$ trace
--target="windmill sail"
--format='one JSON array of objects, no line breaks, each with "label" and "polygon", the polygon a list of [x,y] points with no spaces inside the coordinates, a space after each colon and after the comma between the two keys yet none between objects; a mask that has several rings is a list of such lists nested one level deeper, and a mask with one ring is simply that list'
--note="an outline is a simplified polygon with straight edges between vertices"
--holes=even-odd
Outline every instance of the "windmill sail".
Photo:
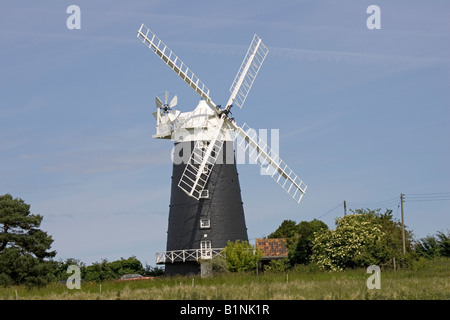
[{"label": "windmill sail", "polygon": [[150,49],[158,56],[179,76],[212,107],[216,110],[216,106],[209,96],[209,90],[202,82],[165,44],[149,29],[144,24],[143,23],[138,31],[137,36]]},{"label": "windmill sail", "polygon": [[[238,146],[245,150],[251,159],[253,160],[261,166],[261,168],[265,169],[267,174],[271,176],[293,199],[299,203],[305,193],[307,187],[297,175],[280,159],[278,155],[274,154],[261,139],[257,136],[256,132],[245,124],[241,127],[237,126],[233,121],[231,123],[236,133],[235,140]],[[237,136],[243,138],[237,143]]]},{"label": "windmill sail", "polygon": [[227,104],[227,106],[232,104],[236,105],[241,109],[251,88],[261,66],[268,52],[267,47],[263,44],[261,39],[255,34],[246,55],[230,88],[231,95]]}]

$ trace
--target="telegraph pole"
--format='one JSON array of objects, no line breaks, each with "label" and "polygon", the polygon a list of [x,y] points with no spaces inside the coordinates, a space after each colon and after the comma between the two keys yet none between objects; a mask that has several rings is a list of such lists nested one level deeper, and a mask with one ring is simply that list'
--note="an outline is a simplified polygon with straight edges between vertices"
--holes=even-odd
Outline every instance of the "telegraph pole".
[{"label": "telegraph pole", "polygon": [[406,249],[405,236],[404,219],[404,210],[403,208],[404,196],[402,192],[400,196],[401,204],[401,214],[402,232],[403,250],[403,254],[406,254]]},{"label": "telegraph pole", "polygon": [[344,205],[344,216],[346,216],[347,210],[346,206],[346,202],[345,199],[343,203]]}]

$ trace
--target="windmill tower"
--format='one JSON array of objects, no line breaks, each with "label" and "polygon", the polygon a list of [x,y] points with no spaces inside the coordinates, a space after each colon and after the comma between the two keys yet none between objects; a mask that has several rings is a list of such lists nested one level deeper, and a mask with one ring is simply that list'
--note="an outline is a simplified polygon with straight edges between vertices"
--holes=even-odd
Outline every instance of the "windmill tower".
[{"label": "windmill tower", "polygon": [[273,152],[264,143],[246,123],[241,128],[229,115],[232,105],[242,108],[256,76],[267,54],[268,50],[259,37],[255,35],[230,89],[231,95],[224,109],[215,104],[209,94],[209,90],[201,81],[155,34],[142,24],[138,32],[137,37],[196,92],[200,95],[201,99],[194,111],[183,113],[175,109],[177,102],[176,96],[169,100],[168,91],[164,95],[164,104],[160,97],[156,97],[157,110],[154,114],[157,121],[156,133],[153,137],[159,139],[170,139],[174,141],[174,151],[171,193],[166,251],[156,255],[156,264],[165,264],[165,274],[181,274],[198,273],[200,269],[200,261],[210,259],[219,254],[228,241],[248,240],[247,231],[234,153],[234,143],[244,149],[252,160],[256,163],[299,203],[306,190],[306,186],[290,168]]}]

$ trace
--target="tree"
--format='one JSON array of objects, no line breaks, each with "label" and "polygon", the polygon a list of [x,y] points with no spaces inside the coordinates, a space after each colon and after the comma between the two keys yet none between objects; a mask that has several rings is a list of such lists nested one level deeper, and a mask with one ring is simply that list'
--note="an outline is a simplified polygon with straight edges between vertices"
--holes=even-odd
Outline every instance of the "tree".
[{"label": "tree", "polygon": [[365,214],[353,214],[336,219],[336,229],[324,231],[317,234],[313,242],[313,249],[312,260],[318,264],[322,269],[335,271],[339,271],[345,268],[351,268],[374,264],[378,264],[376,253],[377,246],[379,245],[384,234],[381,230],[381,226],[375,220],[372,216]]},{"label": "tree", "polygon": [[162,267],[153,267],[147,264],[146,265],[144,268],[143,276],[155,276],[153,277],[159,276],[163,276],[164,274],[164,268]]},{"label": "tree", "polygon": [[63,281],[67,280],[70,275],[67,271],[69,267],[69,266],[74,265],[79,267],[81,272],[81,277],[84,278],[85,271],[86,267],[85,263],[82,262],[78,259],[73,258],[69,258],[64,261],[60,259],[57,263],[57,267],[54,273],[56,280]]},{"label": "tree", "polygon": [[446,234],[442,232],[437,232],[436,236],[428,236],[424,238],[418,240],[415,245],[415,250],[419,256],[427,258],[433,258],[442,256],[445,257],[450,257],[450,233]]},{"label": "tree", "polygon": [[295,236],[297,232],[298,228],[296,222],[292,220],[284,220],[281,224],[277,229],[277,230],[272,233],[267,237],[269,238],[291,238]]},{"label": "tree", "polygon": [[48,251],[53,241],[51,237],[45,231],[38,229],[44,216],[38,215],[34,215],[30,213],[30,205],[25,203],[22,199],[18,198],[14,199],[10,194],[6,194],[0,197],[0,254],[7,248],[17,248],[24,254],[30,254],[41,260],[56,256],[56,251]]},{"label": "tree", "polygon": [[223,250],[227,264],[228,270],[232,272],[238,272],[255,270],[262,257],[262,253],[259,249],[254,247],[247,242],[249,241],[243,241],[237,240],[234,242],[229,241]]},{"label": "tree", "polygon": [[401,224],[392,218],[392,211],[387,209],[385,213],[380,213],[380,210],[359,209],[352,212],[355,213],[336,219],[336,229],[324,231],[316,234],[313,244],[313,249],[312,260],[318,264],[322,269],[335,270],[340,270],[347,268],[366,267],[373,264],[381,266],[386,266],[391,264],[394,257],[401,264],[407,264],[411,259],[411,233],[406,230],[406,242],[407,256],[402,253],[402,243]]},{"label": "tree", "polygon": [[56,268],[56,263],[52,261],[47,261],[44,259],[54,257],[57,251],[49,251],[53,240],[47,233],[39,229],[43,216],[39,215],[34,215],[30,213],[30,205],[25,203],[21,198],[13,198],[10,194],[0,195],[0,284],[8,284],[13,283],[18,284],[22,283],[42,285],[50,281],[54,269]]},{"label": "tree", "polygon": [[135,256],[132,256],[127,259],[122,258],[119,260],[114,261],[110,263],[110,267],[114,274],[119,277],[126,274],[135,273],[141,274],[145,271],[141,263]]},{"label": "tree", "polygon": [[123,275],[133,273],[144,274],[146,270],[143,267],[141,263],[135,256],[132,256],[127,259],[121,258],[122,259],[110,262],[106,259],[102,259],[102,262],[96,262],[91,265],[86,267],[84,273],[82,272],[83,279],[86,281],[100,281],[118,279]]},{"label": "tree", "polygon": [[56,262],[52,261],[41,261],[29,254],[23,254],[18,248],[5,248],[0,255],[0,285],[5,286],[16,284],[24,284],[27,286],[42,286],[56,279],[54,275],[54,271],[56,268]]},{"label": "tree", "polygon": [[437,234],[438,240],[439,238],[440,255],[446,257],[450,257],[450,234],[448,231],[447,235],[442,232],[438,232]]},{"label": "tree", "polygon": [[288,220],[284,220],[274,233],[269,235],[268,238],[285,238],[287,243],[288,252],[288,261],[291,266],[298,264],[309,264],[312,251],[313,243],[315,233],[322,230],[327,230],[328,226],[320,220],[315,219],[309,222],[307,221],[302,221],[296,225],[296,221]]},{"label": "tree", "polygon": [[393,219],[392,210],[387,209],[383,214],[380,209],[373,210],[367,209],[350,210],[357,214],[366,214],[373,217],[380,225],[381,229],[384,233],[383,241],[380,244],[378,255],[380,260],[379,265],[383,267],[393,267],[393,260],[394,256],[398,267],[406,266],[415,258],[415,254],[413,251],[413,234],[405,227],[405,240],[406,254],[403,253],[403,246],[402,225],[400,221]]},{"label": "tree", "polygon": [[91,265],[87,266],[85,270],[85,274],[83,280],[88,281],[86,282],[97,281],[102,281],[106,280],[117,279],[117,276],[113,271],[110,266],[110,264],[107,259],[102,259],[102,261],[100,262],[96,262]]},{"label": "tree", "polygon": [[309,222],[305,221],[300,222],[297,226],[297,232],[293,242],[289,247],[289,261],[292,267],[296,264],[306,264],[310,263],[312,252],[313,254],[313,242],[315,237],[315,233],[321,231],[328,230],[328,226],[323,222],[315,219]]}]

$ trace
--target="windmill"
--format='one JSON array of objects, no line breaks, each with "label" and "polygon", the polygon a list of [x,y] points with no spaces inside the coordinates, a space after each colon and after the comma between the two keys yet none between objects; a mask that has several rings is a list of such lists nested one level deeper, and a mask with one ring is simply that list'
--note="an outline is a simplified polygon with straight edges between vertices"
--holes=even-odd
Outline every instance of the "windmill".
[{"label": "windmill", "polygon": [[173,109],[177,101],[176,95],[168,104],[168,92],[164,97],[164,104],[158,96],[156,102],[157,109],[154,115],[157,120],[157,133],[152,137],[162,139],[170,139],[174,141],[174,156],[166,251],[155,255],[157,264],[165,264],[165,274],[181,274],[198,273],[200,269],[200,261],[208,260],[219,254],[228,241],[242,240],[248,241],[247,231],[234,153],[234,143],[246,151],[250,159],[259,164],[266,174],[271,177],[299,204],[306,190],[306,186],[299,178],[257,135],[248,125],[238,126],[235,120],[229,116],[232,106],[243,107],[244,103],[268,51],[260,38],[255,34],[230,89],[231,94],[224,108],[212,101],[209,90],[203,83],[152,31],[142,24],[136,36],[171,69],[189,85],[201,98],[196,108],[190,112],[183,112]]}]

